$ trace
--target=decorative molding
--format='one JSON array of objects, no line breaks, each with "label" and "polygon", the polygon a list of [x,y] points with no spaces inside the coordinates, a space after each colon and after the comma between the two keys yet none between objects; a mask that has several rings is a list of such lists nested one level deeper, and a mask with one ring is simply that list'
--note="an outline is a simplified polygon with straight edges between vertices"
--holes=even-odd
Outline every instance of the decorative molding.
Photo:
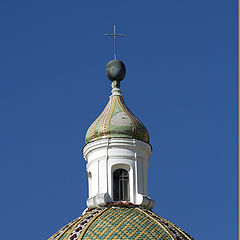
[{"label": "decorative molding", "polygon": [[101,193],[91,198],[87,199],[87,205],[89,209],[94,208],[102,206],[107,205],[107,203],[111,202],[111,200],[112,200],[108,194],[109,193]]}]

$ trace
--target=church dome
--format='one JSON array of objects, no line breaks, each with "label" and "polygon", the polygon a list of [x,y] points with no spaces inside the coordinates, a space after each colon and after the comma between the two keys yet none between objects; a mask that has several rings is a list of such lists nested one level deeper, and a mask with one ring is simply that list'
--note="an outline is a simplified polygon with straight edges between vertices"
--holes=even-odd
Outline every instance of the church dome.
[{"label": "church dome", "polygon": [[[116,58],[116,41],[115,44],[115,59],[109,62],[106,69],[106,75],[112,83],[112,93],[106,106],[103,111],[99,116],[91,125],[87,131],[85,139],[86,143],[83,149],[83,156],[87,163],[86,168],[88,179],[88,198],[86,202],[88,207],[81,216],[68,224],[48,239],[51,240],[60,240],[101,239],[105,240],[116,239],[133,239],[189,240],[194,239],[178,227],[170,222],[150,211],[155,206],[155,201],[149,197],[147,183],[147,172],[152,148],[149,142],[149,135],[147,129],[143,124],[129,109],[126,105],[120,89],[120,83],[124,78],[126,74],[126,69],[124,63]],[[116,34],[114,25],[114,34],[104,34],[114,36],[114,41],[117,36],[124,36],[121,34]]]},{"label": "church dome", "polygon": [[149,143],[149,136],[148,132],[146,128],[140,120],[132,114],[132,112],[128,108],[125,103],[122,95],[111,95],[109,101],[105,108],[98,118],[94,121],[87,131],[85,139],[86,144],[93,141],[105,138],[124,138],[137,139]]},{"label": "church dome", "polygon": [[126,69],[124,63],[119,60],[112,60],[107,64],[106,73],[107,76],[112,83],[112,94],[104,110],[99,116],[91,125],[87,131],[85,139],[86,144],[93,141],[105,138],[122,138],[137,139],[149,143],[149,136],[148,132],[146,128],[140,120],[135,116],[133,114],[126,105],[120,89],[120,81],[122,81],[126,73]]},{"label": "church dome", "polygon": [[108,206],[99,208],[89,209],[78,218],[68,224],[50,238],[49,240],[60,240],[101,239],[143,239],[180,240],[193,240],[193,238],[186,233],[180,228],[149,210],[131,205],[108,205]]}]

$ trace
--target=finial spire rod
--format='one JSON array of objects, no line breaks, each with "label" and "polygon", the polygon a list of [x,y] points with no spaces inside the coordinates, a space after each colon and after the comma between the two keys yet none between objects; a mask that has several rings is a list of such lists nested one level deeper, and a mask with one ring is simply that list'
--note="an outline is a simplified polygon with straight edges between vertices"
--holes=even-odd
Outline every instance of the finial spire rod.
[{"label": "finial spire rod", "polygon": [[105,36],[113,36],[114,38],[114,59],[116,60],[117,59],[116,46],[116,36],[127,36],[124,34],[116,34],[116,25],[114,25],[114,33],[112,34],[105,34]]}]

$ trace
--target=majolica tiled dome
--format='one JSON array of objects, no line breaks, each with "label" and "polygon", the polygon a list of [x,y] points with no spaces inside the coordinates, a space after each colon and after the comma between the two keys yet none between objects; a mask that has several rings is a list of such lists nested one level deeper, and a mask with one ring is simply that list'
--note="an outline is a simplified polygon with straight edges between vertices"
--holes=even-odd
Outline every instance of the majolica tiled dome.
[{"label": "majolica tiled dome", "polygon": [[100,115],[92,124],[87,131],[85,140],[86,144],[92,141],[98,140],[104,138],[124,138],[137,139],[149,143],[149,135],[147,130],[143,124],[138,118],[134,116],[128,108],[125,103],[122,94],[117,94],[119,95],[114,95],[110,96],[110,100],[103,111]]},{"label": "majolica tiled dome", "polygon": [[143,239],[180,240],[193,240],[193,238],[175,225],[168,221],[160,217],[151,211],[134,206],[107,206],[105,207],[92,209],[87,211],[81,216],[68,224],[55,234],[48,240],[60,240],[101,239],[109,240],[112,239]]}]

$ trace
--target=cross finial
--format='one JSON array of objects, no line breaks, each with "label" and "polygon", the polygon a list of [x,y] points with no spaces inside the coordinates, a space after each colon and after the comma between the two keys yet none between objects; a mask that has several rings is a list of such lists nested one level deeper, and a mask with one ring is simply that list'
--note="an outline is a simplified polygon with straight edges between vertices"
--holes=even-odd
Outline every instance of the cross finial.
[{"label": "cross finial", "polygon": [[114,25],[114,33],[112,34],[105,34],[105,36],[113,36],[114,38],[114,59],[116,60],[117,59],[116,48],[116,36],[127,36],[124,34],[116,34],[116,25]]}]

